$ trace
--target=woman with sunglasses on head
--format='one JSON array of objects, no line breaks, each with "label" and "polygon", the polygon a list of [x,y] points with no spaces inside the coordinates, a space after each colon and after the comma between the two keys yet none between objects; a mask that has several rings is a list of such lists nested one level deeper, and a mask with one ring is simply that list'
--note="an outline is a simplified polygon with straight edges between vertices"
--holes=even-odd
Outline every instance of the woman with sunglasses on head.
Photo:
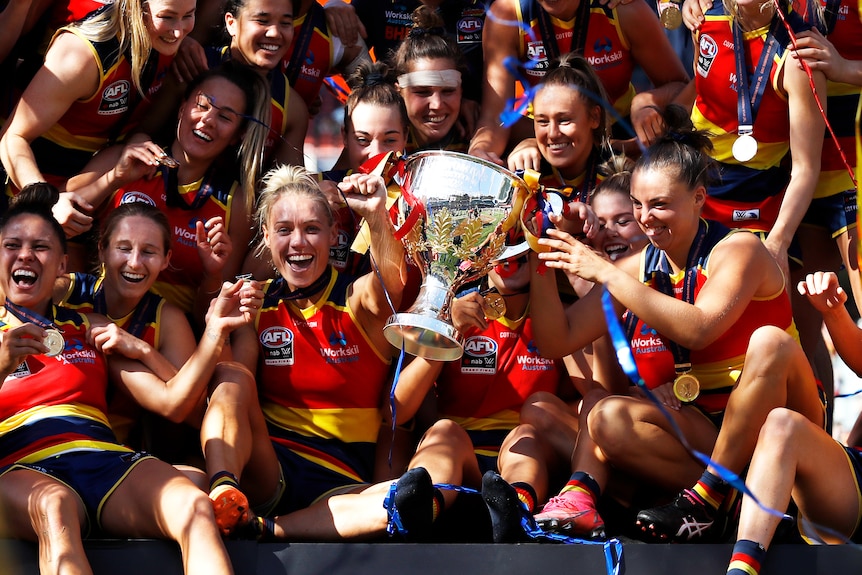
[{"label": "woman with sunglasses on head", "polygon": [[[693,130],[682,108],[668,107],[664,119],[670,131],[638,160],[632,175],[631,188],[635,217],[651,242],[638,258],[627,258],[615,266],[567,234],[553,230],[540,243],[552,250],[538,255],[545,264],[601,285],[613,298],[617,313],[624,309],[623,321],[640,375],[664,409],[660,409],[637,388],[626,395],[603,397],[581,412],[580,436],[572,462],[573,475],[559,496],[552,498],[535,520],[546,527],[594,537],[603,535],[604,524],[595,507],[615,469],[646,480],[666,491],[683,490],[669,506],[639,512],[637,521],[649,540],[693,541],[716,535],[719,519],[725,518],[722,503],[732,502],[731,488],[714,465],[704,470],[681,443],[666,418],[672,418],[693,449],[711,454],[714,463],[739,475],[748,463],[760,428],[772,407],[787,406],[821,426],[825,415],[815,378],[797,341],[782,271],[755,234],[731,230],[701,217],[709,171],[708,137]],[[534,309],[536,344],[551,358],[569,353],[606,333],[600,288],[563,310],[551,281],[537,274],[531,284],[532,296],[546,303]]]},{"label": "woman with sunglasses on head", "polygon": [[81,538],[92,529],[119,537],[171,539],[179,544],[186,573],[233,573],[231,563],[220,537],[209,499],[175,468],[147,454],[133,451],[117,442],[106,416],[108,388],[118,386],[146,407],[164,415],[183,412],[203,391],[228,335],[235,328],[251,321],[257,307],[240,293],[241,283],[225,286],[214,305],[203,344],[207,353],[183,367],[189,378],[166,381],[141,362],[109,351],[104,335],[111,331],[105,318],[51,305],[55,279],[65,272],[65,234],[50,212],[57,192],[40,185],[24,190],[0,219],[0,284],[5,300],[0,310],[0,373],[0,420],[5,428],[0,453],[0,505],[7,520],[0,524],[0,535],[39,541],[41,573],[90,572]]},{"label": "woman with sunglasses on head", "polygon": [[[148,102],[159,89],[164,75],[181,42],[194,26],[195,0],[119,0],[84,20],[60,29],[55,36],[46,54],[44,63],[22,95],[7,122],[0,143],[0,159],[13,185],[19,189],[34,183],[47,181],[61,190],[65,189],[67,179],[80,172],[95,152],[132,131],[142,112],[142,104]],[[93,206],[74,194],[65,194],[54,210],[70,237],[87,231],[91,227]]]},{"label": "woman with sunglasses on head", "polygon": [[169,217],[173,231],[171,264],[161,274],[153,289],[193,317],[195,323],[200,326],[210,300],[223,281],[233,279],[238,273],[252,235],[251,212],[265,129],[255,118],[267,112],[266,90],[259,76],[243,66],[230,62],[201,76],[190,86],[180,107],[174,141],[163,148],[148,140],[136,141],[122,148],[111,148],[97,155],[82,175],[70,181],[69,186],[95,206],[104,203],[107,211],[128,202],[142,201],[158,207]]}]

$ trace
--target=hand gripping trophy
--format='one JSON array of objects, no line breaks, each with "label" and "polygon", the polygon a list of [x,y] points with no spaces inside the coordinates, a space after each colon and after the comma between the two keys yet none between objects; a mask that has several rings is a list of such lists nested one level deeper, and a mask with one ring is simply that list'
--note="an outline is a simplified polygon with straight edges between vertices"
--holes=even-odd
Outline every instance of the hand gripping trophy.
[{"label": "hand gripping trophy", "polygon": [[519,225],[518,200],[530,193],[527,183],[515,174],[489,162],[460,153],[444,151],[427,151],[408,156],[398,168],[402,193],[396,205],[399,228],[398,234],[410,259],[422,272],[422,284],[415,303],[405,312],[392,315],[384,328],[384,334],[389,342],[411,354],[435,360],[455,360],[463,354],[461,336],[451,322],[450,306],[455,293],[463,286],[481,278],[493,267],[493,263],[505,249],[505,234],[513,225]]}]

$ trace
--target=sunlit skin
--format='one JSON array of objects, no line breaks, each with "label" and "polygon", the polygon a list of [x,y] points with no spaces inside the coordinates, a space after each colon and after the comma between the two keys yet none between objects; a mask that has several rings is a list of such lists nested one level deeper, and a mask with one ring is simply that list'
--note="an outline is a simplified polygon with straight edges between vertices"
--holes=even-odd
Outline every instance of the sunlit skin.
[{"label": "sunlit skin", "polygon": [[0,238],[0,281],[5,299],[43,315],[47,314],[54,283],[57,277],[65,273],[66,257],[62,250],[61,243],[54,230],[43,218],[32,214],[21,214],[6,225]]},{"label": "sunlit skin", "polygon": [[596,195],[591,201],[591,206],[599,221],[599,233],[589,242],[593,247],[613,261],[639,250],[647,243],[647,239],[640,227],[633,213],[632,200],[622,193],[610,191]]},{"label": "sunlit skin", "polygon": [[267,224],[264,229],[264,242],[271,252],[274,266],[291,289],[306,287],[319,278],[329,264],[329,248],[336,243],[337,236],[337,227],[330,223],[322,206],[308,197],[292,197],[288,194],[283,194],[272,207]]},{"label": "sunlit skin", "polygon": [[353,110],[351,116],[344,129],[344,142],[350,166],[355,168],[376,155],[388,152],[401,152],[405,149],[407,128],[402,122],[402,115],[395,106],[382,106],[374,104],[360,102]]},{"label": "sunlit skin", "polygon": [[[241,116],[246,110],[246,100],[242,89],[223,77],[213,77],[203,82],[189,98],[181,105],[177,130],[177,138],[171,148],[172,155],[179,160],[194,160],[208,164],[215,159],[231,145],[238,142],[242,132],[243,120]],[[210,96],[210,101],[204,96]]]},{"label": "sunlit skin", "polygon": [[194,27],[195,21],[196,0],[148,0],[144,6],[145,18],[144,20],[152,42],[153,48],[161,54],[170,55],[176,54],[183,38],[191,32]]},{"label": "sunlit skin", "polygon": [[[445,138],[458,120],[462,93],[462,87],[420,86],[410,86],[398,89],[405,102],[409,119],[418,143],[422,146],[433,144]],[[408,72],[452,70],[456,68],[455,62],[444,58],[432,59],[423,58],[413,61]]]},{"label": "sunlit skin", "polygon": [[701,186],[693,190],[663,169],[636,170],[632,176],[631,191],[634,215],[642,229],[651,243],[668,254],[669,259],[678,266],[684,266],[690,247],[698,229],[699,217],[706,195],[705,189]]},{"label": "sunlit skin", "polygon": [[294,33],[292,1],[288,0],[249,0],[239,14],[225,13],[225,26],[231,38],[231,56],[264,73],[274,69],[280,64],[290,46]]},{"label": "sunlit skin", "polygon": [[117,305],[108,304],[109,309],[115,310],[122,316],[124,311],[130,313],[156,280],[160,272],[169,266],[170,252],[164,244],[162,228],[151,219],[141,216],[129,216],[122,219],[114,228],[106,247],[100,251],[100,258],[104,266],[104,284],[106,297],[112,298]]},{"label": "sunlit skin", "polygon": [[592,105],[575,89],[559,85],[550,85],[539,90],[534,100],[534,123],[536,139],[540,154],[567,179],[572,179],[584,173],[588,159],[594,145],[593,133],[599,128],[601,115],[599,107]]}]

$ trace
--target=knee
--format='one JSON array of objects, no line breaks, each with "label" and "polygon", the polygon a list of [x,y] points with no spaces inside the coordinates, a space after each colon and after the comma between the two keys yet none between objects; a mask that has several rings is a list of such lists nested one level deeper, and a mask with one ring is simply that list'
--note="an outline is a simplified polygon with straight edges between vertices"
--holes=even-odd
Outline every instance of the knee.
[{"label": "knee", "polygon": [[173,502],[171,515],[177,518],[180,523],[179,528],[179,532],[186,532],[202,524],[211,525],[213,529],[216,529],[215,518],[212,502],[206,494],[198,489],[188,486],[183,492],[176,494],[180,496],[172,498]]},{"label": "knee", "polygon": [[629,411],[628,402],[614,396],[604,398],[597,402],[589,412],[586,419],[586,428],[590,437],[608,458],[612,459],[615,453],[621,453],[633,439],[633,419]]},{"label": "knee", "polygon": [[529,396],[521,408],[519,421],[521,425],[526,424],[542,430],[548,429],[551,430],[555,428],[556,418],[553,414],[556,409],[568,410],[568,406],[555,395],[547,392],[538,392]]},{"label": "knee", "polygon": [[780,407],[771,410],[767,416],[759,434],[758,445],[768,446],[773,449],[777,448],[783,450],[792,445],[795,437],[798,437],[800,430],[805,424],[807,420],[804,416],[796,412],[786,408]]},{"label": "knee", "polygon": [[79,511],[80,501],[77,495],[70,488],[58,485],[43,489],[38,492],[37,496],[31,499],[30,510],[30,515],[38,534],[51,531],[52,526],[67,526],[73,523],[79,523],[81,520]]},{"label": "knee", "polygon": [[420,443],[419,448],[424,446],[444,444],[455,446],[462,445],[471,445],[469,437],[465,430],[457,423],[448,419],[441,419],[434,423],[425,433]]},{"label": "knee", "polygon": [[751,360],[759,361],[764,360],[772,365],[783,364],[796,353],[802,353],[802,349],[790,334],[775,326],[768,325],[760,327],[752,333],[746,352],[746,368],[748,368]]},{"label": "knee", "polygon": [[219,362],[216,366],[212,377],[210,381],[209,390],[210,405],[221,402],[229,402],[246,401],[255,396],[257,392],[255,378],[245,366],[237,362]]}]

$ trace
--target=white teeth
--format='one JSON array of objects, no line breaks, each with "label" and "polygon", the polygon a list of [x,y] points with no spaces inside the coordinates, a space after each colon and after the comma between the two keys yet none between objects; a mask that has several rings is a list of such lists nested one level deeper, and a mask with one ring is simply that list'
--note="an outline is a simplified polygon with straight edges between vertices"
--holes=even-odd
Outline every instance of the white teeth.
[{"label": "white teeth", "polygon": [[568,143],[553,143],[548,145],[548,147],[553,150],[560,149],[570,146],[569,145]]},{"label": "white teeth", "polygon": [[20,269],[12,272],[12,278],[16,283],[24,283],[29,285],[35,282],[37,278],[37,275],[34,271],[26,269]]},{"label": "white teeth", "polygon": [[428,116],[430,117],[426,117],[426,121],[430,123],[439,123],[444,121],[446,117],[444,116]]},{"label": "white teeth", "polygon": [[296,262],[296,263],[309,261],[314,257],[310,255],[293,255],[295,256],[290,256],[287,258],[289,262]]},{"label": "white teeth", "polygon": [[199,130],[195,129],[196,130],[193,130],[194,135],[208,142],[212,141],[212,138],[208,135]]},{"label": "white teeth", "polygon": [[276,52],[280,49],[280,45],[270,44],[262,44],[261,43],[260,48],[266,51],[275,52]]},{"label": "white teeth", "polygon": [[145,276],[142,274],[136,274],[128,272],[124,272],[120,275],[127,280],[133,282],[138,282],[144,279]]}]

